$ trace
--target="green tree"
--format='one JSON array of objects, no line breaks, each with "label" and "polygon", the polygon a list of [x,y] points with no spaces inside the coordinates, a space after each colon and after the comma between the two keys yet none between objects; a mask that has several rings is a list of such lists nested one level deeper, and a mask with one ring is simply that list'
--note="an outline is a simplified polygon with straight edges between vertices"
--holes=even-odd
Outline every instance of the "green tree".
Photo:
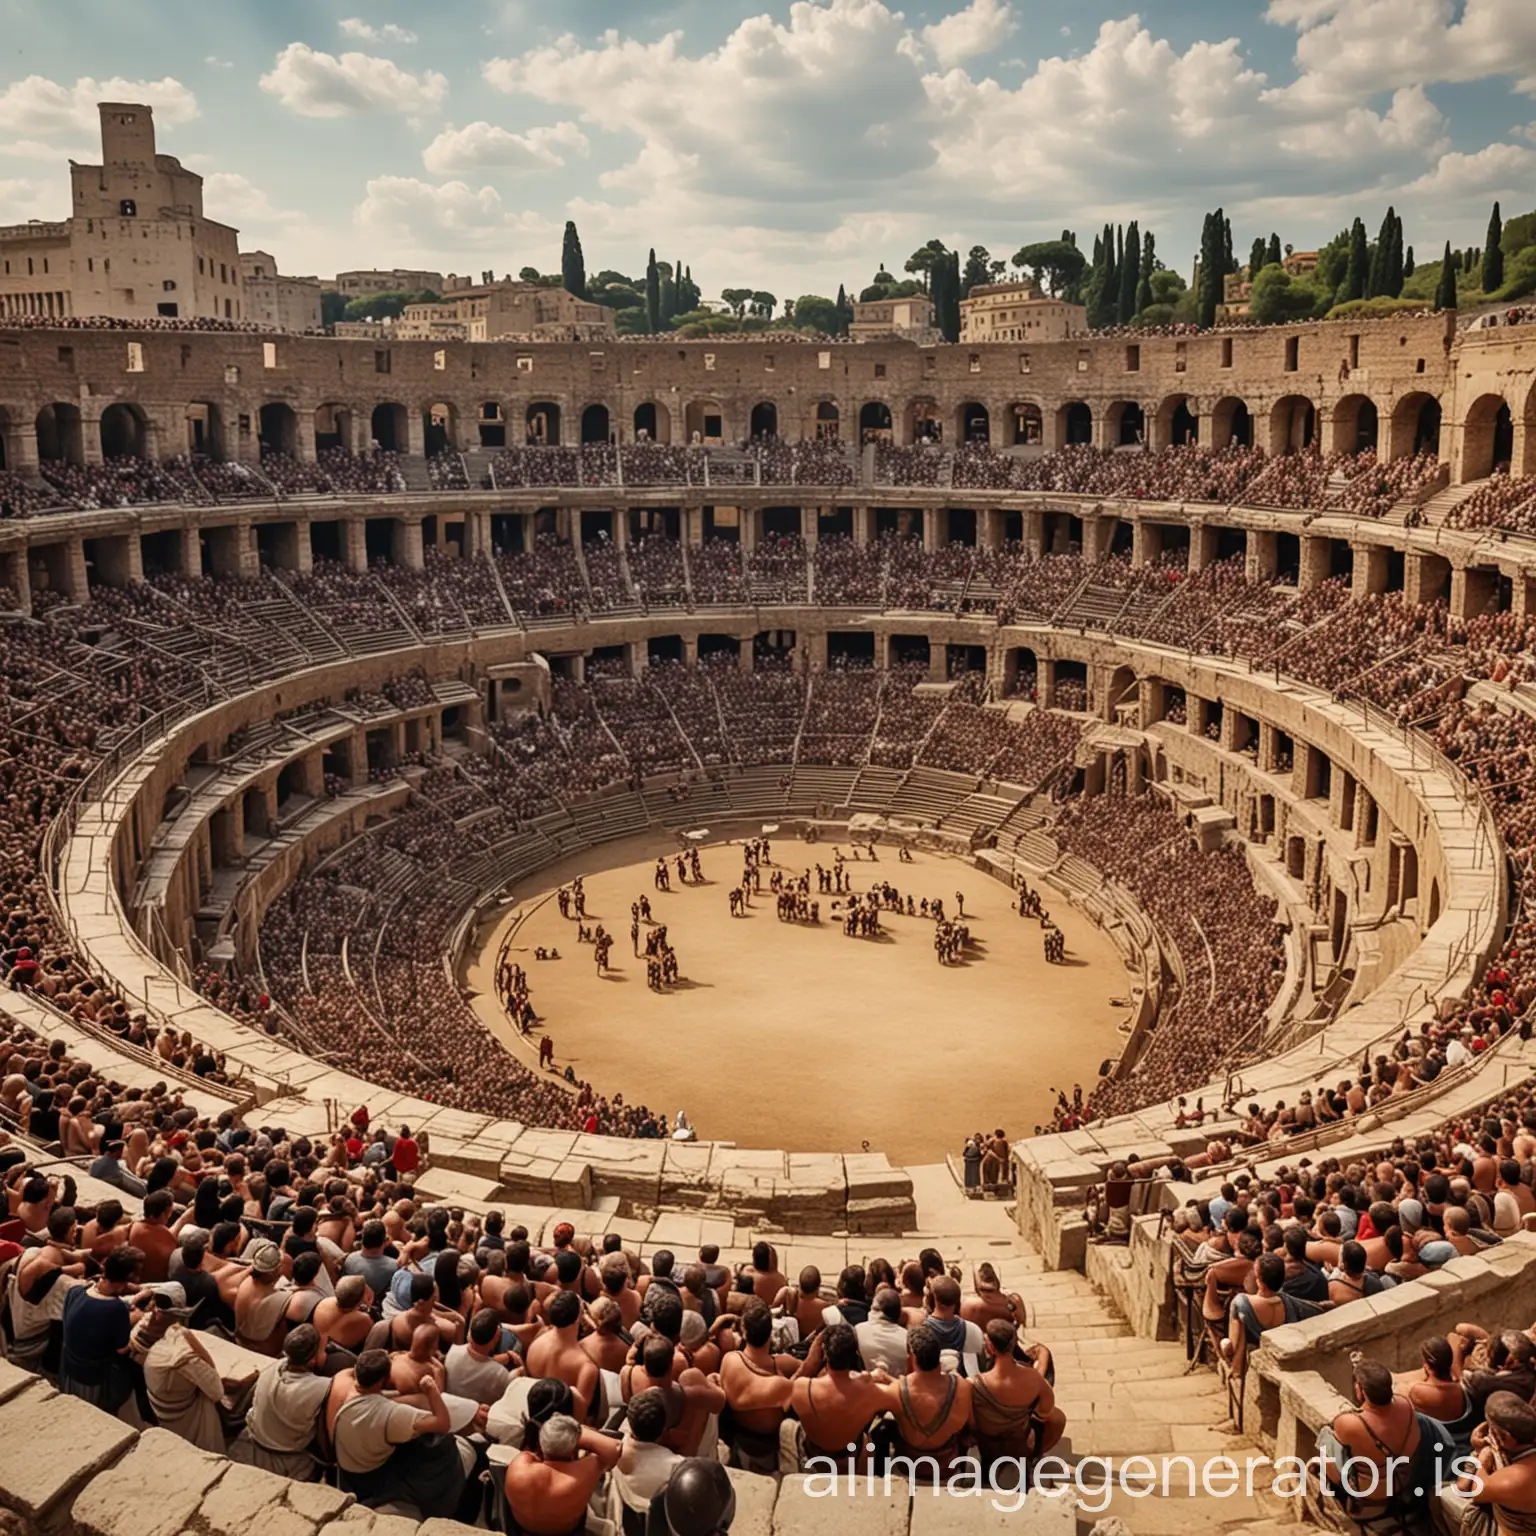
[{"label": "green tree", "polygon": [[565,226],[562,250],[562,281],[564,289],[579,299],[585,300],[588,295],[583,251],[575,222],[568,220]]},{"label": "green tree", "polygon": [[344,294],[337,291],[328,291],[321,294],[321,314],[323,326],[330,327],[345,319],[348,302]]},{"label": "green tree", "polygon": [[746,308],[753,298],[753,290],[746,288],[731,288],[722,291],[721,298],[730,308],[733,314],[740,318],[745,314]]},{"label": "green tree", "polygon": [[1132,220],[1126,231],[1123,256],[1121,265],[1116,315],[1118,324],[1129,324],[1136,313],[1136,296],[1140,280],[1141,262],[1141,244],[1138,221]]},{"label": "green tree", "polygon": [[1214,325],[1218,306],[1222,302],[1229,244],[1229,226],[1222,209],[1206,216],[1202,234],[1197,309],[1198,323],[1203,330]]},{"label": "green tree", "polygon": [[754,316],[765,320],[771,319],[777,304],[776,296],[766,291],[754,291],[750,298],[751,311]]},{"label": "green tree", "polygon": [[618,309],[613,318],[618,335],[642,335],[648,333],[649,323],[646,308],[642,303]]},{"label": "green tree", "polygon": [[947,248],[941,240],[931,239],[910,256],[904,266],[905,271],[920,280],[925,288],[931,288],[932,271],[939,257],[947,253]]},{"label": "green tree", "polygon": [[1265,265],[1280,265],[1283,259],[1280,240],[1277,233],[1272,232],[1266,256]]},{"label": "green tree", "polygon": [[1405,280],[1414,274],[1415,266],[1413,247],[1409,245],[1406,250],[1403,265],[1403,276]]},{"label": "green tree", "polygon": [[987,248],[981,245],[975,245],[969,251],[961,278],[961,297],[967,297],[973,288],[986,285],[991,281],[991,256]]},{"label": "green tree", "polygon": [[847,297],[845,287],[840,284],[836,300],[837,318],[837,325],[833,334],[840,336],[846,336],[853,317],[853,309],[851,301]]},{"label": "green tree", "polygon": [[1149,279],[1152,301],[1154,305],[1173,305],[1188,288],[1181,274],[1170,269],[1158,268],[1151,273]]},{"label": "green tree", "polygon": [[1155,241],[1152,232],[1148,231],[1143,238],[1140,274],[1135,304],[1138,315],[1153,303],[1151,277],[1157,269],[1157,259],[1155,253]]},{"label": "green tree", "polygon": [[662,329],[661,302],[661,277],[654,248],[650,248],[648,259],[646,279],[646,309],[650,332],[654,334]]},{"label": "green tree", "polygon": [[1493,205],[1485,241],[1485,252],[1483,264],[1482,285],[1484,293],[1491,293],[1503,287],[1505,278],[1504,254],[1502,248],[1503,232],[1500,205],[1497,201]]},{"label": "green tree", "polygon": [[1027,270],[1037,284],[1048,289],[1053,296],[1059,296],[1082,276],[1086,264],[1083,255],[1073,244],[1060,241],[1046,241],[1024,246],[1012,257],[1012,265],[1016,268]]},{"label": "green tree", "polygon": [[1319,301],[1319,291],[1293,277],[1280,265],[1266,265],[1253,285],[1249,306],[1250,317],[1262,325],[1308,318],[1314,313]]},{"label": "green tree", "polygon": [[702,297],[701,291],[691,276],[691,267],[685,267],[678,285],[678,309],[680,313],[699,309]]},{"label": "green tree", "polygon": [[1351,228],[1348,261],[1344,282],[1344,301],[1351,301],[1365,297],[1369,273],[1369,253],[1366,232],[1362,221],[1356,217]]},{"label": "green tree", "polygon": [[526,266],[519,270],[519,281],[533,285],[537,285],[540,280],[540,274],[537,268],[532,266]]},{"label": "green tree", "polygon": [[1266,243],[1262,237],[1256,237],[1251,248],[1248,273],[1250,282],[1254,279],[1267,263],[1266,256]]},{"label": "green tree", "polygon": [[379,320],[398,318],[408,305],[438,301],[441,296],[430,290],[413,291],[394,291],[353,299],[346,304],[343,317],[348,321]]},{"label": "green tree", "polygon": [[1394,216],[1391,240],[1388,255],[1385,263],[1386,295],[1395,298],[1401,295],[1405,275],[1404,268],[1405,257],[1402,222],[1400,216]]},{"label": "green tree", "polygon": [[1456,265],[1449,241],[1446,241],[1440,277],[1435,296],[1434,307],[1436,311],[1453,310],[1458,308]]},{"label": "green tree", "polygon": [[793,320],[798,328],[811,330],[826,335],[839,335],[839,311],[837,301],[818,295],[806,294],[793,301]]}]

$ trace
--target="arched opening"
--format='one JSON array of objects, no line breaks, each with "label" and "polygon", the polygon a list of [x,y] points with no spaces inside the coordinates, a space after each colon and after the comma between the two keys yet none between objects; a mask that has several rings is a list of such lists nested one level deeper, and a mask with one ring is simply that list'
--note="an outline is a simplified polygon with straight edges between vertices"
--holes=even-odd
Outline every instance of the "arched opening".
[{"label": "arched opening", "polygon": [[[1104,716],[1107,721],[1115,722],[1121,710],[1137,710],[1139,703],[1139,687],[1133,668],[1123,665],[1116,668],[1111,675],[1104,704]],[[1125,722],[1133,727],[1137,725],[1138,719],[1134,717]]]},{"label": "arched opening", "polygon": [[817,404],[815,414],[815,438],[819,441],[838,441],[840,433],[840,415],[838,406],[834,402],[822,401]]},{"label": "arched opening", "polygon": [[84,464],[81,415],[77,406],[66,402],[57,402],[46,406],[38,414],[35,424],[39,459],[43,461],[65,461],[79,466]]},{"label": "arched opening", "polygon": [[778,420],[776,404],[770,401],[764,401],[753,406],[750,416],[750,436],[754,441],[771,440],[778,436]]},{"label": "arched opening", "polygon": [[1189,397],[1185,395],[1169,396],[1162,403],[1157,413],[1154,447],[1184,446],[1195,443],[1198,438],[1198,421],[1190,405]]},{"label": "arched opening", "polygon": [[259,415],[259,451],[262,458],[277,454],[297,457],[297,418],[293,409],[283,402],[269,402],[261,407]]},{"label": "arched opening", "polygon": [[1284,397],[1276,403],[1271,413],[1269,453],[1276,455],[1311,448],[1315,443],[1316,415],[1312,402],[1304,397],[1294,395]]},{"label": "arched opening", "polygon": [[861,407],[859,423],[861,445],[873,442],[890,442],[892,438],[892,415],[888,405],[880,401],[871,401]]},{"label": "arched opening", "polygon": [[1426,393],[1414,392],[1405,396],[1394,405],[1390,421],[1390,453],[1394,460],[1422,452],[1440,454],[1442,411],[1438,399]]},{"label": "arched opening", "polygon": [[1059,443],[1064,446],[1087,445],[1092,443],[1093,417],[1091,408],[1083,401],[1071,401],[1061,406],[1057,413],[1057,433]]},{"label": "arched opening", "polygon": [[506,447],[506,419],[499,401],[486,401],[481,404],[478,416],[478,433],[480,448],[501,449]]},{"label": "arched opening", "polygon": [[580,441],[582,445],[596,444],[602,445],[610,442],[610,418],[608,409],[605,405],[598,403],[589,405],[583,409],[580,424]]},{"label": "arched opening", "polygon": [[1145,418],[1143,408],[1135,402],[1117,401],[1110,405],[1107,412],[1110,442],[1115,446],[1123,447],[1140,445],[1145,439]]},{"label": "arched opening", "polygon": [[444,401],[429,406],[423,413],[424,441],[425,452],[429,458],[457,450],[457,430],[456,417],[453,407]]},{"label": "arched opening", "polygon": [[317,453],[332,449],[350,450],[352,442],[351,413],[346,407],[336,404],[323,404],[314,412],[314,439]]},{"label": "arched opening", "polygon": [[1376,406],[1366,395],[1354,394],[1341,399],[1334,409],[1332,452],[1354,454],[1376,450],[1378,446],[1379,420]]},{"label": "arched opening", "polygon": [[690,401],[685,410],[685,427],[689,444],[721,446],[725,439],[725,413],[720,403],[712,399]]},{"label": "arched opening", "polygon": [[1463,437],[1462,471],[1461,476],[1463,482],[1485,478],[1501,466],[1507,469],[1512,459],[1513,441],[1513,424],[1509,406],[1502,396],[1488,393],[1477,400],[1467,414]]},{"label": "arched opening", "polygon": [[943,427],[938,405],[931,398],[912,402],[908,414],[909,436],[912,444],[939,443],[943,441]]},{"label": "arched opening", "polygon": [[100,422],[100,441],[102,454],[104,459],[144,457],[146,424],[141,411],[137,407],[115,402],[104,410]]},{"label": "arched opening", "polygon": [[635,410],[633,420],[634,437],[636,441],[650,441],[662,444],[669,444],[671,440],[670,412],[664,403],[649,401],[641,404]]},{"label": "arched opening", "polygon": [[561,413],[558,403],[544,401],[529,402],[525,412],[525,441],[528,445],[545,446],[558,446],[561,441]]},{"label": "arched opening", "polygon": [[1235,397],[1226,397],[1218,401],[1210,414],[1211,440],[1210,446],[1217,450],[1233,445],[1248,447],[1253,446],[1253,425],[1251,415],[1244,401]]},{"label": "arched opening", "polygon": [[383,402],[373,408],[370,420],[370,431],[373,447],[388,452],[403,453],[407,450],[408,437],[405,406],[397,402]]},{"label": "arched opening", "polygon": [[977,402],[967,402],[960,407],[958,415],[960,442],[990,445],[990,411],[984,404]]},{"label": "arched opening", "polygon": [[1014,446],[1035,446],[1043,443],[1043,416],[1039,406],[1031,402],[1018,402],[1011,407],[1011,414],[1013,423],[1012,442]]}]

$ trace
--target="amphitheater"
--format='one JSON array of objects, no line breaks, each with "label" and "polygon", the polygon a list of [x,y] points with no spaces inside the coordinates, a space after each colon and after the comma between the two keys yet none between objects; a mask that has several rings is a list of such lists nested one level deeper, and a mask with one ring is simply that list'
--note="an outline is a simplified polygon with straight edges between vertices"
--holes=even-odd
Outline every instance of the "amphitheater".
[{"label": "amphitheater", "polygon": [[[179,1148],[182,1199],[244,1125],[312,1174],[356,1110],[420,1143],[414,1198],[468,1220],[496,1208],[547,1247],[560,1223],[646,1259],[711,1244],[732,1268],[766,1240],[787,1276],[939,1252],[969,1290],[982,1261],[1024,1302],[1029,1339],[1051,1349],[1073,1491],[1003,1514],[979,1497],[812,1498],[803,1478],[736,1472],[736,1531],[907,1531],[1126,1523],[1134,1533],[1264,1529],[1328,1513],[1262,1484],[1229,1497],[1185,1482],[1147,1499],[1093,1465],[1313,1456],[1319,1431],[1352,1404],[1350,1351],[1411,1372],[1422,1340],[1465,1322],[1524,1330],[1536,1301],[1536,1250],[1525,1232],[1264,1332],[1237,1366],[1210,1349],[1174,1217],[1245,1174],[1256,1231],[1313,1182],[1394,1204],[1432,1167],[1473,1179],[1483,1134],[1530,1163],[1532,926],[1523,909],[1536,738],[1536,352],[1518,327],[1463,329],[1448,315],[971,349],[890,343],[371,344],[207,329],[0,331],[0,598],[4,614],[4,947],[35,946],[42,969],[0,993],[6,1040],[82,1095],[87,1121],[137,1128],[146,1167]],[[406,1504],[366,1509],[334,1479],[293,1483],[62,1391],[20,1351],[0,1366],[0,1499],[9,1527],[129,1536],[370,1524],[385,1536],[452,1524]],[[767,882],[745,921],[725,911],[746,844],[766,836],[777,871],[827,869],[968,905],[979,946],[957,967],[935,965],[926,918],[891,914],[881,947],[843,936],[827,895],[820,925],[775,924]],[[28,1169],[71,1182],[80,1218],[116,1196],[58,1116],[28,1127],[0,1094],[11,1217]],[[629,944],[627,903],[645,893],[672,928],[690,987],[650,993]],[[617,943],[607,981],[552,900],[580,874]],[[1006,1181],[967,1191],[962,1148],[996,1124],[1012,1136]],[[502,954],[524,966],[538,1024],[512,1028],[494,985]],[[1038,892],[1067,940],[1069,969],[1044,963],[1039,925],[1013,910],[1020,887]],[[653,890],[652,867],[693,847],[712,885]],[[251,1380],[250,1351],[213,1339],[226,1382]],[[699,1140],[654,1134],[682,1105]],[[540,1071],[536,1037],[549,1032],[559,1071]]]}]

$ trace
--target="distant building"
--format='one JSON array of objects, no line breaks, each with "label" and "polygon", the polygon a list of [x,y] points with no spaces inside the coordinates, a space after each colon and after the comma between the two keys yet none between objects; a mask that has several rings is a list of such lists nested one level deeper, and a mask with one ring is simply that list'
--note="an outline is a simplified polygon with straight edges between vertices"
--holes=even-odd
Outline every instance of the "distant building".
[{"label": "distant building", "polygon": [[397,339],[492,341],[513,336],[554,340],[600,340],[616,335],[612,309],[574,297],[564,289],[507,280],[451,288],[440,302],[407,305],[391,332]]},{"label": "distant building", "polygon": [[978,285],[960,303],[960,342],[1057,341],[1087,331],[1085,306],[1044,296],[1036,284],[1027,280],[1009,283]]},{"label": "distant building", "polygon": [[316,277],[286,277],[279,274],[275,260],[268,252],[257,251],[240,254],[247,318],[262,327],[292,334],[321,329],[321,282]]},{"label": "distant building", "polygon": [[[1225,318],[1239,318],[1248,315],[1254,276],[1246,265],[1239,272],[1227,274],[1224,279],[1222,308]],[[1319,252],[1315,251],[1294,251],[1282,258],[1281,267],[1292,278],[1306,277],[1315,272],[1319,262]]]},{"label": "distant building", "polygon": [[202,177],[185,169],[175,157],[157,153],[150,105],[100,102],[102,164],[70,163],[72,214],[64,220],[0,227],[0,320],[7,316],[109,316],[122,319],[207,318],[246,320],[237,230],[204,217]]},{"label": "distant building", "polygon": [[934,321],[934,306],[927,294],[916,294],[908,297],[857,302],[853,305],[854,315],[848,334],[853,340],[909,339],[925,345],[942,340]]},{"label": "distant building", "polygon": [[334,280],[322,283],[322,291],[342,293],[347,299],[366,298],[389,292],[412,293],[422,291],[443,292],[444,278],[440,272],[405,269],[371,269],[338,273]]}]

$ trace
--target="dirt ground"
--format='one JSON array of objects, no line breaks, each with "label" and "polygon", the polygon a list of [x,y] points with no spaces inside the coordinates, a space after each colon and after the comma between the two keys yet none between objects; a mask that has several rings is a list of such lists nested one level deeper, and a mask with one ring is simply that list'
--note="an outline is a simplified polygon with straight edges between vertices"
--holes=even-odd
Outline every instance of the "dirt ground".
[{"label": "dirt ground", "polygon": [[[743,866],[740,846],[715,843],[700,850],[705,884],[679,886],[673,864],[671,893],[653,890],[654,858],[677,848],[660,834],[617,842],[540,872],[473,953],[465,975],[478,1014],[518,1056],[534,1066],[537,1048],[511,1028],[495,997],[492,968],[503,937],[515,925],[514,947],[562,1070],[567,1062],[599,1088],[672,1115],[683,1106],[702,1138],[799,1151],[883,1150],[897,1163],[930,1163],[959,1150],[969,1131],[1002,1127],[1013,1137],[1026,1135],[1049,1115],[1056,1087],[1090,1086],[1102,1059],[1118,1053],[1129,979],[1111,942],[1062,898],[1047,893],[1046,906],[1066,935],[1067,964],[1046,964],[1039,923],[1017,916],[1006,887],[959,859],[919,851],[910,865],[883,849],[877,864],[848,862],[858,891],[884,878],[904,894],[942,898],[951,914],[958,889],[974,941],[970,960],[944,967],[934,957],[931,921],[883,913],[880,938],[848,938],[822,895],[819,927],[780,922],[766,881],[746,918],[731,918],[726,895]],[[678,955],[684,981],[662,994],[647,988],[645,964],[629,947],[630,905],[644,893]],[[561,919],[553,893],[577,874],[584,874],[589,925],[601,922],[615,938],[610,975],[598,977],[591,946],[578,943],[576,921]],[[796,873],[833,862],[833,845],[773,840],[774,864]],[[560,961],[535,961],[538,946],[559,948]]]}]

